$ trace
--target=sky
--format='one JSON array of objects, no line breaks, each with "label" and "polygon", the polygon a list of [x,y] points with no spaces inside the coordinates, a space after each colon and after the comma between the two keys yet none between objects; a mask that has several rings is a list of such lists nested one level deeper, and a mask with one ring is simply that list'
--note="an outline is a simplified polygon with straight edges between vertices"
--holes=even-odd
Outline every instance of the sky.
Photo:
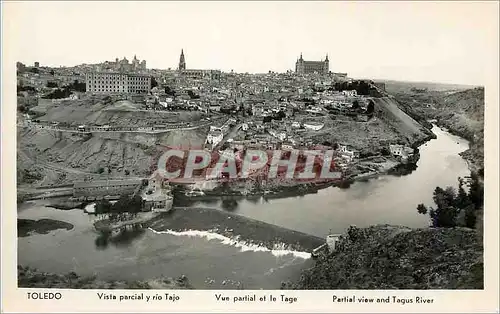
[{"label": "sky", "polygon": [[330,64],[330,70],[334,72],[347,72],[350,77],[483,85],[485,81],[484,70],[498,54],[498,2],[492,2],[343,2],[134,2],[68,1],[48,2],[3,2],[3,19],[8,41],[17,60],[29,65],[38,60],[41,65],[58,66],[70,66],[85,63],[94,63],[126,57],[130,60],[135,56],[147,61],[148,68],[177,69],[181,48],[185,53],[187,68],[259,73],[271,71],[282,72],[294,69],[296,60],[302,52],[304,60],[323,60],[328,53]]}]

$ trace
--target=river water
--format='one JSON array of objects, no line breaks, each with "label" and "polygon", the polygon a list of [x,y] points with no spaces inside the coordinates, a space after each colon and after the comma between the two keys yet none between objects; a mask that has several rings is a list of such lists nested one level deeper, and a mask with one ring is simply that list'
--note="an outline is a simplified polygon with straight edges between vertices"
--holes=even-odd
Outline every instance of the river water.
[{"label": "river water", "polygon": [[[281,282],[289,280],[294,281],[299,278],[301,270],[312,265],[313,261],[300,254],[279,254],[265,250],[235,246],[215,235],[199,232],[192,232],[185,234],[159,234],[149,230],[145,230],[128,233],[120,238],[106,244],[99,242],[98,236],[93,229],[90,216],[78,209],[65,211],[45,207],[43,201],[24,203],[18,210],[18,218],[36,219],[47,218],[69,222],[75,226],[73,230],[56,230],[44,235],[36,234],[18,239],[18,264],[35,267],[43,271],[62,273],[74,271],[82,275],[95,275],[103,279],[130,280],[143,280],[163,275],[175,277],[185,274],[197,289],[279,289]],[[321,190],[316,194],[282,199],[249,201],[245,200],[229,206],[220,202],[195,204],[194,206],[213,207],[307,233],[323,237],[330,233],[342,233],[350,225],[361,227],[376,224],[392,224],[419,227],[428,226],[428,217],[417,213],[416,207],[420,202],[431,206],[434,187],[457,186],[457,179],[470,174],[466,162],[457,154],[467,149],[467,141],[434,127],[433,132],[438,136],[420,147],[420,158],[417,169],[408,175],[399,177],[386,175],[363,182],[356,182],[347,189],[331,188]]]}]

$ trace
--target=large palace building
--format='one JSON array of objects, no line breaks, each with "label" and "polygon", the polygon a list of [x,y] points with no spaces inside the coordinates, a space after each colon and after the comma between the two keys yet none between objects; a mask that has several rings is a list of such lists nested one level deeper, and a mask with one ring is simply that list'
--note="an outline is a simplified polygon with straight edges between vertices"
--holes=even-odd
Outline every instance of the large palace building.
[{"label": "large palace building", "polygon": [[221,71],[217,70],[195,69],[186,69],[186,65],[185,58],[183,50],[181,50],[181,52],[178,69],[181,75],[188,78],[195,79],[204,79],[219,80],[221,77]]},{"label": "large palace building", "polygon": [[130,93],[139,94],[148,93],[151,89],[151,77],[147,75],[115,72],[94,72],[86,74],[86,92],[103,93]]},{"label": "large palace building", "polygon": [[296,62],[295,70],[297,74],[308,74],[313,73],[324,74],[328,74],[329,72],[329,62],[328,55],[326,55],[326,57],[324,61],[305,61],[302,56],[302,53],[299,58]]}]

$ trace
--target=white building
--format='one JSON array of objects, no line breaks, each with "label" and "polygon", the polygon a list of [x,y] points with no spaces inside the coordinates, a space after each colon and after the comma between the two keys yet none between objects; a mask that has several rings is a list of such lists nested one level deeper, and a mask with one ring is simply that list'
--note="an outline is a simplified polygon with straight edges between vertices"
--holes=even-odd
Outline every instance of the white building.
[{"label": "white building", "polygon": [[341,92],[343,93],[342,94],[345,96],[357,96],[357,91],[355,90],[345,90]]},{"label": "white building", "polygon": [[390,151],[393,156],[400,157],[403,159],[407,159],[409,157],[413,156],[414,152],[413,148],[398,144],[394,144],[396,145],[390,145]]},{"label": "white building", "polygon": [[328,248],[330,252],[334,252],[336,248],[336,245],[339,240],[341,236],[341,234],[331,234],[327,236],[326,241]]},{"label": "white building", "polygon": [[144,204],[143,211],[162,212],[169,212],[172,208],[173,202],[173,198],[170,194],[168,190],[164,187],[163,177],[160,176],[158,172],[154,172],[149,179],[147,188],[143,192],[141,196],[143,200]]},{"label": "white building", "polygon": [[148,93],[151,89],[151,77],[148,75],[124,73],[106,72],[92,72],[86,74],[86,91],[96,93],[135,93],[139,94],[144,93]]},{"label": "white building", "polygon": [[219,129],[214,129],[209,132],[206,139],[206,143],[215,146],[220,143],[223,139],[224,136],[221,130]]},{"label": "white building", "polygon": [[342,156],[350,162],[356,158],[359,158],[360,155],[358,151],[346,145],[339,145],[339,150]]},{"label": "white building", "polygon": [[312,130],[317,131],[323,128],[324,127],[324,123],[306,122],[303,124],[305,128]]}]

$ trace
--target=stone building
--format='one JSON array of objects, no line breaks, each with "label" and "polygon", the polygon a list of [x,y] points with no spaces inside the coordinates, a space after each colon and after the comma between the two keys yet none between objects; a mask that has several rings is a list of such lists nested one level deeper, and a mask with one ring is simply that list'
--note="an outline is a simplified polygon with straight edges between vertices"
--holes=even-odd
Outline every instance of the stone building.
[{"label": "stone building", "polygon": [[329,62],[328,55],[326,55],[326,57],[324,61],[305,61],[302,56],[302,53],[299,58],[296,62],[295,68],[295,72],[298,74],[309,74],[313,73],[324,74],[328,74],[329,72]]},{"label": "stone building", "polygon": [[116,58],[114,62],[112,61],[107,61],[99,65],[101,69],[105,70],[120,72],[139,72],[147,70],[146,64],[146,60],[138,60],[135,54],[131,63],[125,56],[123,59]]},{"label": "stone building", "polygon": [[185,56],[183,52],[183,50],[181,50],[181,52],[178,69],[179,73],[184,77],[194,79],[201,79],[220,80],[221,76],[221,71],[219,70],[203,69],[186,69],[186,65]]},{"label": "stone building", "polygon": [[73,190],[73,197],[96,198],[102,198],[108,196],[118,196],[126,194],[133,194],[142,184],[142,179],[134,180],[108,180],[80,181],[74,183]]},{"label": "stone building", "polygon": [[168,185],[165,181],[163,177],[160,176],[158,172],[154,172],[151,176],[148,181],[148,185],[141,195],[143,202],[143,211],[164,212],[171,211],[173,203],[173,198],[170,192],[171,192]]},{"label": "stone building", "polygon": [[151,77],[148,75],[113,72],[92,72],[86,74],[86,92],[103,93],[130,93],[139,94],[148,93],[151,89]]}]

